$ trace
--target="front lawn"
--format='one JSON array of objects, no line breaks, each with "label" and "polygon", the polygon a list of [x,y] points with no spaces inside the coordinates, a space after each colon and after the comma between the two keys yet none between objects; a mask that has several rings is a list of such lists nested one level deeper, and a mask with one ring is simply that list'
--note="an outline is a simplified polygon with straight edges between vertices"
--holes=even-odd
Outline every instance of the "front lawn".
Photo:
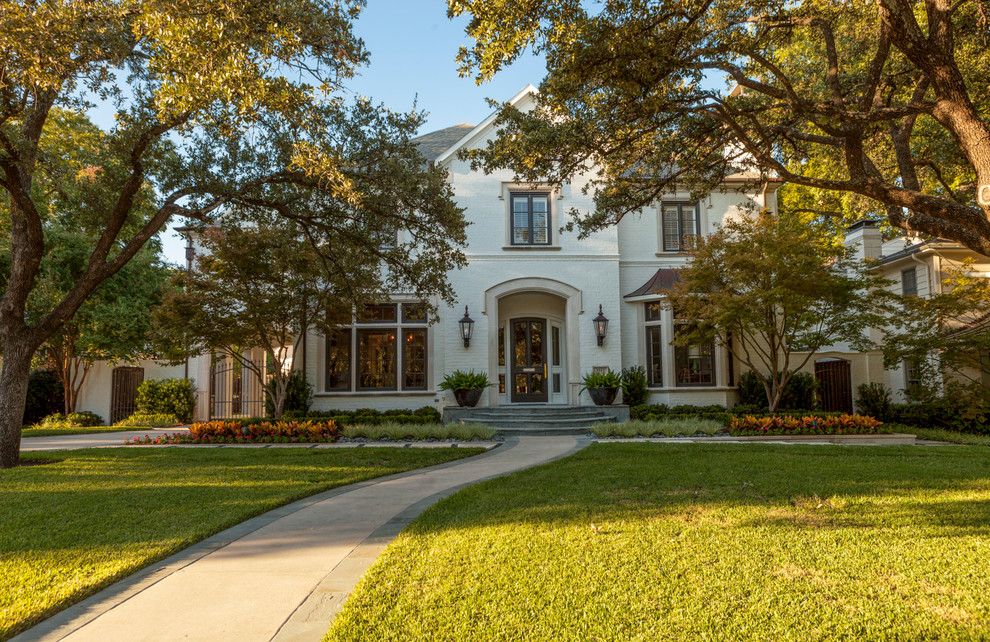
[{"label": "front lawn", "polygon": [[567,459],[467,488],[430,509],[404,531],[363,579],[330,629],[327,640],[411,639],[454,640],[661,640],[985,639],[990,637],[990,447],[850,447],[737,444],[596,444]]},{"label": "front lawn", "polygon": [[477,454],[481,449],[458,448],[408,449],[367,447],[350,449],[100,449],[23,454],[24,462],[54,460],[58,462],[0,471],[0,607],[0,639],[4,639],[117,579],[227,527],[288,502],[333,487]]}]

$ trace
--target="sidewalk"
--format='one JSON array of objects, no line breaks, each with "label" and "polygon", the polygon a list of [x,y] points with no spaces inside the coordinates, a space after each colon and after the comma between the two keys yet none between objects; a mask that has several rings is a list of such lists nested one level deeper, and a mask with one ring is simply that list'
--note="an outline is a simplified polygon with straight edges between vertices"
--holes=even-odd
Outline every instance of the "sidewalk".
[{"label": "sidewalk", "polygon": [[463,486],[556,459],[582,448],[588,441],[571,436],[519,438],[476,457],[331,490],[259,516],[193,546],[114,585],[18,636],[13,640],[131,641],[148,640],[321,640],[331,620],[364,571],[403,526],[429,506]]}]

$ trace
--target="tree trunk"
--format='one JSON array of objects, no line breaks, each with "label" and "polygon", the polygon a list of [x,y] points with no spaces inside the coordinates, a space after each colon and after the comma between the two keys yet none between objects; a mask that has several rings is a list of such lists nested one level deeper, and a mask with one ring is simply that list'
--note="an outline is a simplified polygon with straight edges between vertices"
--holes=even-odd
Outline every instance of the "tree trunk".
[{"label": "tree trunk", "polygon": [[32,358],[34,351],[23,341],[19,342],[8,340],[4,346],[2,365],[0,369],[0,468],[10,468],[18,465],[22,425]]}]

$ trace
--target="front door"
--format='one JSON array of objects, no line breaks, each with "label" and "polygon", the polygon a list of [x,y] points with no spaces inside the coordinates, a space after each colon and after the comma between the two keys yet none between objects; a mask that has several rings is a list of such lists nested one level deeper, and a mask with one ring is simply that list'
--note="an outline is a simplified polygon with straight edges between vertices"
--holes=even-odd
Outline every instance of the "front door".
[{"label": "front door", "polygon": [[523,318],[511,320],[511,398],[512,402],[548,402],[546,319]]}]

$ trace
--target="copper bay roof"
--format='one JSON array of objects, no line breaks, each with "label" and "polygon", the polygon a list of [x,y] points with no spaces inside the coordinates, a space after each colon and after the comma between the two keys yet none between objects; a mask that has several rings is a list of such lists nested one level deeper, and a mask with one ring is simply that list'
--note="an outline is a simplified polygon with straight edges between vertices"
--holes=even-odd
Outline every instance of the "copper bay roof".
[{"label": "copper bay roof", "polygon": [[659,268],[656,273],[641,286],[633,292],[626,294],[624,298],[632,298],[653,295],[658,295],[669,289],[680,280],[679,270],[672,268]]}]

